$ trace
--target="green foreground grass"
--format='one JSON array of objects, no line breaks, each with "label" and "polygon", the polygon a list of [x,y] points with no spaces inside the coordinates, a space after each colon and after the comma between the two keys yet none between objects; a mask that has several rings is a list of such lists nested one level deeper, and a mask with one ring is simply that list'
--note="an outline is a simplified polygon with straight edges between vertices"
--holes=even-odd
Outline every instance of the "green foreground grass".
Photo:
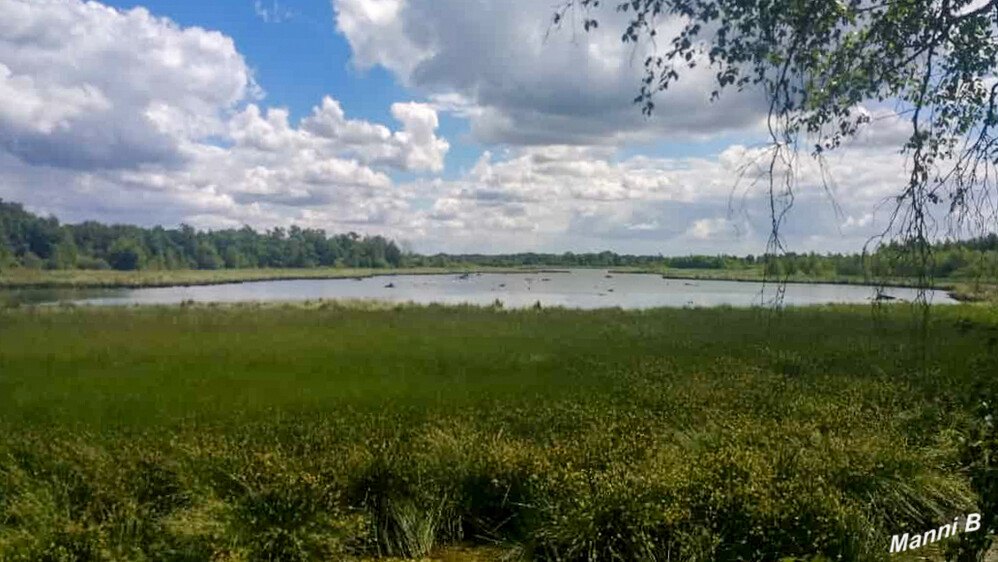
[{"label": "green foreground grass", "polygon": [[[352,306],[324,302],[295,306],[100,308],[21,308],[0,313],[0,560],[339,560],[437,555],[445,559],[620,560],[904,560],[887,552],[890,534],[923,531],[997,503],[980,477],[980,445],[995,437],[984,416],[994,413],[998,367],[998,311],[970,304],[935,309],[925,348],[912,335],[909,308],[825,307],[783,311],[720,308],[637,311],[503,310],[470,307]],[[936,555],[958,543],[953,539],[913,553]]]}]

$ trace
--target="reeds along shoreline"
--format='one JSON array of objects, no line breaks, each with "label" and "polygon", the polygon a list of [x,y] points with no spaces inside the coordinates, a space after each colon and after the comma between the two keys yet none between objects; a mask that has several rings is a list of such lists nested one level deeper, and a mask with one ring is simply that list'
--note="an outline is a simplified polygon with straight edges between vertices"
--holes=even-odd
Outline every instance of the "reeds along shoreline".
[{"label": "reeds along shoreline", "polygon": [[143,270],[130,272],[107,270],[46,270],[8,269],[0,272],[0,289],[57,288],[131,288],[196,286],[265,281],[323,279],[361,278],[402,275],[458,275],[468,273],[538,273],[563,271],[537,267],[501,268],[470,267],[466,268],[416,268],[382,269],[320,268],[274,269],[176,270]]},{"label": "reeds along shoreline", "polygon": [[[756,283],[819,284],[846,285],[865,285],[889,288],[919,288],[919,283],[915,280],[893,279],[881,280],[858,277],[853,278],[831,277],[809,277],[793,276],[786,278],[767,278],[760,271],[718,270],[697,270],[693,273],[688,270],[631,268],[633,269],[611,269],[609,273],[620,274],[656,274],[670,280],[711,280]],[[942,278],[935,280],[930,288],[934,290],[943,291],[952,299],[963,302],[998,302],[998,286],[991,280]]]}]

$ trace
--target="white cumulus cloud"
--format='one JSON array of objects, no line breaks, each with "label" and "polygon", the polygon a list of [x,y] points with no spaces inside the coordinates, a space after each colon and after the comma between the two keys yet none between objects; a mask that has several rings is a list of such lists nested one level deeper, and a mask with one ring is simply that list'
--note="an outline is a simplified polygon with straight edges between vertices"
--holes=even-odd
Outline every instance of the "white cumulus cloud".
[{"label": "white cumulus cloud", "polygon": [[79,0],[0,0],[0,197],[25,202],[31,208],[70,220],[91,219],[171,225],[184,221],[205,226],[227,226],[245,223],[263,227],[295,222],[337,230],[358,227],[387,231],[402,222],[409,203],[390,177],[392,171],[431,172],[442,170],[449,143],[437,136],[438,116],[432,105],[408,102],[391,106],[397,127],[348,118],[337,100],[327,96],[306,118],[294,124],[287,109],[262,105],[262,95],[245,60],[229,36],[197,27],[184,27],[141,8],[122,10]]},{"label": "white cumulus cloud", "polygon": [[193,137],[222,130],[226,112],[258,92],[250,70],[228,36],[196,27],[182,28],[141,8],[122,11],[93,2],[74,0],[0,0],[0,90],[4,100],[0,114],[0,147],[29,163],[83,169],[128,167],[146,163],[176,164],[183,159],[182,145]]},{"label": "white cumulus cloud", "polygon": [[[394,73],[405,84],[427,93],[440,108],[470,119],[473,135],[482,142],[521,145],[568,144],[618,145],[625,142],[658,138],[697,139],[729,131],[757,128],[766,109],[758,93],[722,97],[718,103],[709,103],[715,75],[706,66],[687,73],[670,91],[661,96],[654,118],[646,120],[632,103],[643,75],[643,60],[653,47],[644,45],[636,50],[619,41],[626,17],[611,10],[599,11],[602,26],[591,32],[573,31],[570,26],[548,33],[556,5],[532,0],[486,0],[470,3],[464,0],[332,0],[337,16],[337,29],[351,45],[354,64],[362,69],[380,65]],[[663,38],[678,28],[674,20],[661,24]]]},{"label": "white cumulus cloud", "polygon": [[[350,43],[357,67],[385,66],[427,102],[400,101],[389,106],[392,123],[377,123],[349,115],[332,95],[323,98],[300,120],[287,109],[265,103],[248,65],[231,38],[216,31],[182,26],[142,9],[120,10],[80,0],[0,0],[0,196],[64,219],[175,225],[183,221],[201,227],[302,225],[391,236],[413,242],[419,251],[601,251],[679,254],[718,251],[757,253],[764,247],[769,218],[766,185],[751,183],[763,149],[734,142],[698,157],[642,156],[620,148],[631,141],[654,138],[686,139],[753,127],[761,113],[752,95],[708,106],[704,77],[692,76],[661,102],[654,120],[645,120],[630,102],[641,70],[614,32],[572,43],[569,29],[543,42],[551,5],[524,0],[468,4],[454,0],[336,0],[337,26]],[[792,249],[856,249],[884,223],[875,207],[904,183],[904,160],[895,149],[903,128],[883,110],[869,110],[877,118],[861,138],[831,155],[824,170],[804,157],[798,172],[798,200],[786,228]],[[488,145],[470,170],[457,176],[439,177],[452,144],[439,133],[441,112],[468,119],[472,136]],[[823,179],[840,208],[829,203]],[[420,174],[401,184],[398,174]]]}]

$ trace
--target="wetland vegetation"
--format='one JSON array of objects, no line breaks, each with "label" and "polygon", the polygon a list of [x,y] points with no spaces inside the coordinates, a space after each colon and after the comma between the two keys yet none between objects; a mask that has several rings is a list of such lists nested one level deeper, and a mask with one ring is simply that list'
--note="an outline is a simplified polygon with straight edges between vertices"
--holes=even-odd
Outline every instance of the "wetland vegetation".
[{"label": "wetland vegetation", "polygon": [[[787,309],[515,310],[470,307],[361,305],[314,301],[308,304],[115,308],[31,307],[0,311],[0,560],[315,560],[439,554],[441,546],[456,545],[475,555],[540,560],[886,560],[890,535],[921,531],[966,513],[981,512],[992,529],[996,511],[994,460],[998,317],[991,306],[963,305],[935,309],[925,341],[913,336],[909,307],[897,305]],[[985,534],[966,534],[917,552],[941,559],[946,550],[982,548],[965,542]]]}]

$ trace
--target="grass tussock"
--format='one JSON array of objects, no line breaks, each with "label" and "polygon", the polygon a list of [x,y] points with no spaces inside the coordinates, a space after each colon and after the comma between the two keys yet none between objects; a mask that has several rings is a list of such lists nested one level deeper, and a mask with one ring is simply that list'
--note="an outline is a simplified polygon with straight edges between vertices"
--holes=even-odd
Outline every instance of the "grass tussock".
[{"label": "grass tussock", "polygon": [[[992,308],[963,306],[936,310],[921,363],[905,309],[890,307],[874,322],[867,307],[827,307],[786,311],[778,322],[767,323],[767,311],[728,309],[625,311],[520,310],[432,306],[356,307],[322,302],[316,306],[15,309],[0,312],[0,560],[351,560],[443,557],[445,552],[489,552],[501,557],[542,561],[887,560],[890,534],[927,530],[957,516],[994,507],[993,426],[998,319]],[[940,546],[939,552],[972,548],[957,539]]]}]

